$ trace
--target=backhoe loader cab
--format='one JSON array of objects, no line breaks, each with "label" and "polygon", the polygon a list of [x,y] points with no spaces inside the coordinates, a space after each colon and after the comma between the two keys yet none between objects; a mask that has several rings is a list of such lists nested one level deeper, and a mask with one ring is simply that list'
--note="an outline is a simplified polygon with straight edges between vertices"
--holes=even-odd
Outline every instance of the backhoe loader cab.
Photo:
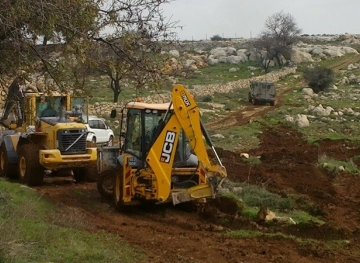
[{"label": "backhoe loader cab", "polygon": [[[138,166],[142,167],[146,167],[146,157],[163,128],[167,120],[166,115],[170,107],[170,103],[164,104],[148,104],[135,102],[130,104],[125,107],[126,111],[126,117],[122,118],[124,121],[123,125],[126,126],[126,132],[123,139],[124,143],[123,147],[123,151],[136,157]],[[190,153],[190,145],[183,130],[181,130],[179,137],[174,160],[174,166],[196,166],[198,165],[196,156]],[[164,145],[164,149],[161,149],[162,153],[161,158],[167,160],[170,158],[169,153],[174,148],[170,138],[168,140]]]},{"label": "backhoe loader cab", "polygon": [[207,148],[204,141],[204,136],[209,146],[215,151],[209,136],[201,122],[199,110],[193,98],[183,86],[177,85],[172,89],[172,102],[161,104],[151,104],[140,102],[127,103],[122,112],[121,131],[121,147],[105,147],[100,150],[99,157],[100,170],[102,171],[98,186],[100,194],[108,197],[113,196],[116,209],[121,210],[126,206],[141,203],[160,203],[170,201],[174,204],[207,198],[214,198],[222,179],[226,177],[226,171],[217,155],[219,164],[212,164],[207,154]]}]

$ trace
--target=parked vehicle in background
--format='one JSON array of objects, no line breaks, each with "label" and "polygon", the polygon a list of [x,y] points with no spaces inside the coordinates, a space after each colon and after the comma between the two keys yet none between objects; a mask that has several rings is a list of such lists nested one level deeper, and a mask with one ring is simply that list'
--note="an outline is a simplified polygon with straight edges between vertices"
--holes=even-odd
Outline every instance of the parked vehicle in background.
[{"label": "parked vehicle in background", "polygon": [[108,126],[103,118],[100,118],[96,116],[89,116],[88,120],[88,124],[86,124],[87,130],[88,130],[87,141],[91,142],[95,144],[100,144],[109,146],[113,146],[114,142],[114,133],[112,129]]},{"label": "parked vehicle in background", "polygon": [[250,103],[254,105],[264,104],[268,103],[272,106],[274,106],[276,102],[276,87],[274,83],[272,82],[257,81],[254,81],[250,82],[250,90],[248,94],[248,98]]}]

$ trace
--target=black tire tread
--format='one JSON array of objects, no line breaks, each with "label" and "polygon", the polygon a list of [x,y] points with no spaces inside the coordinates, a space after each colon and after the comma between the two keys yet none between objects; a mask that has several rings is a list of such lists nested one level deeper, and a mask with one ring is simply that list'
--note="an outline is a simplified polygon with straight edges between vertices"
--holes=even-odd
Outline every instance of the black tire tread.
[{"label": "black tire tread", "polygon": [[97,162],[91,162],[87,167],[83,167],[75,168],[73,170],[74,178],[77,183],[90,182],[95,182],[98,180],[99,176],[97,165]]},{"label": "black tire tread", "polygon": [[[43,184],[44,172],[44,168],[39,162],[39,155],[40,145],[28,143],[17,147],[18,153],[19,163],[18,167],[19,177],[19,182],[31,186],[35,186]],[[25,158],[26,168],[24,176],[21,176],[20,169],[20,162],[21,158]]]},{"label": "black tire tread", "polygon": [[[17,164],[9,163],[8,161],[8,157],[5,145],[3,143],[0,148],[0,177],[7,177],[11,179],[17,179],[19,175],[18,173]],[[1,160],[2,160],[1,155],[3,155],[4,162],[2,165]]]},{"label": "black tire tread", "polygon": [[[106,170],[100,173],[99,178],[97,182],[97,188],[100,194],[103,198],[110,199],[113,195],[113,190],[115,182],[116,170],[117,169],[109,169],[111,170]],[[108,180],[112,180],[112,187],[106,187],[107,185],[103,183],[108,182],[110,181]]]}]

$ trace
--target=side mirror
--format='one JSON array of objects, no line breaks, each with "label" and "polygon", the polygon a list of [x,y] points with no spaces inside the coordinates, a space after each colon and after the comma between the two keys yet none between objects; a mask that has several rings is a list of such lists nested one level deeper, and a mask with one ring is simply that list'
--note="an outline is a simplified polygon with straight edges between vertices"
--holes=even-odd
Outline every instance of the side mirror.
[{"label": "side mirror", "polygon": [[113,109],[110,114],[111,119],[112,118],[115,118],[116,116],[116,109]]}]

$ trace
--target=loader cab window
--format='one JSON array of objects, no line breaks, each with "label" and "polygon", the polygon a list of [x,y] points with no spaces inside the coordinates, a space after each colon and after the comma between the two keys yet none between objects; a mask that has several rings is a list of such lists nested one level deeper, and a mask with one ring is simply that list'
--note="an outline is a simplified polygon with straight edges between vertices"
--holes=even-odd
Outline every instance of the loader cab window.
[{"label": "loader cab window", "polygon": [[160,122],[163,118],[165,111],[161,111],[152,109],[148,109],[146,110],[145,111],[145,151],[147,152],[158,136],[160,132],[161,127],[159,126]]},{"label": "loader cab window", "polygon": [[127,113],[126,121],[126,125],[127,129],[125,141],[125,150],[135,155],[136,157],[141,158],[141,133],[142,129],[141,120],[141,111],[137,109],[129,109]]},{"label": "loader cab window", "polygon": [[159,124],[163,117],[166,111],[162,111],[154,109],[145,109],[141,110],[137,109],[129,109],[127,113],[127,131],[125,141],[125,150],[135,155],[140,159],[146,156],[152,145],[155,141],[159,134],[161,130],[161,128]]},{"label": "loader cab window", "polygon": [[36,97],[36,108],[37,116],[42,117],[55,117],[59,116],[59,112],[60,106],[61,96],[51,96],[53,97],[47,96]]},{"label": "loader cab window", "polygon": [[88,102],[86,98],[78,97],[72,97],[70,103],[71,107],[70,111],[72,112],[71,116],[73,117],[77,117],[78,118],[74,121],[78,121],[83,123],[87,123],[89,122],[88,117]]}]

